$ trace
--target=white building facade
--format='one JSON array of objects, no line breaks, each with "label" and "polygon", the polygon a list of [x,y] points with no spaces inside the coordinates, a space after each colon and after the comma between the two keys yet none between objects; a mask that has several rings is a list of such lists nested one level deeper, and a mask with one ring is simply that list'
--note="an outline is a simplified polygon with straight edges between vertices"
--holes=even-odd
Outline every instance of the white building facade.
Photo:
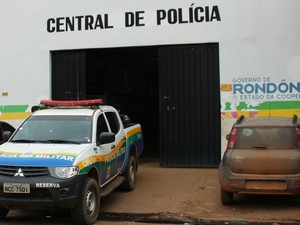
[{"label": "white building facade", "polygon": [[[220,96],[219,120],[220,124],[220,157],[226,146],[225,136],[229,131],[233,122],[241,115],[248,117],[259,116],[291,116],[300,113],[300,23],[298,14],[300,9],[300,0],[251,0],[211,0],[185,1],[181,0],[123,1],[114,0],[110,1],[94,0],[87,1],[71,0],[46,0],[42,1],[34,0],[14,0],[3,3],[0,10],[1,26],[0,46],[1,51],[0,72],[1,76],[0,89],[0,120],[5,120],[17,127],[30,113],[31,106],[36,105],[42,99],[51,99],[53,90],[52,81],[53,69],[52,52],[59,51],[134,47],[165,46],[199,45],[213,43],[218,45],[219,88],[215,90]],[[202,110],[206,110],[206,106],[202,104]]]}]

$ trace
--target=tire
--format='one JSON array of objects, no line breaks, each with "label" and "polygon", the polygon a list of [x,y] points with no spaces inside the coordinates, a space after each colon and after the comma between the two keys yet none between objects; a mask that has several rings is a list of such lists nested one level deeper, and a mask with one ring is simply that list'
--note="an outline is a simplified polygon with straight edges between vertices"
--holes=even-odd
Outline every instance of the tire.
[{"label": "tire", "polygon": [[127,167],[124,174],[122,175],[125,177],[125,181],[124,182],[121,186],[121,189],[127,191],[131,191],[135,189],[136,176],[137,170],[136,172],[137,164],[136,160],[134,156],[130,155],[128,161]]},{"label": "tire", "polygon": [[0,220],[6,219],[5,218],[7,215],[9,211],[8,209],[4,208],[0,208]]},{"label": "tire", "polygon": [[233,203],[233,193],[231,192],[226,192],[222,190],[221,191],[221,201],[223,205],[228,205]]},{"label": "tire", "polygon": [[78,205],[74,208],[71,211],[72,218],[73,220],[76,224],[85,225],[90,225],[96,222],[97,220],[100,208],[100,189],[97,183],[94,179],[90,178],[87,178],[86,182],[83,189],[82,196],[80,196],[80,201]]}]

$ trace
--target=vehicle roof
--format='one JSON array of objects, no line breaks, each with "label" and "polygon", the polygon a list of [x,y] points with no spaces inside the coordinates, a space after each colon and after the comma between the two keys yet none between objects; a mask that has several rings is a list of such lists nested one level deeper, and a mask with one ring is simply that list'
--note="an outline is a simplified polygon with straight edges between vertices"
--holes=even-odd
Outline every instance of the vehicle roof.
[{"label": "vehicle roof", "polygon": [[251,126],[296,126],[300,124],[300,120],[298,118],[296,123],[293,122],[293,117],[255,117],[253,118],[245,118],[240,121],[240,123],[236,123],[235,125],[236,127]]},{"label": "vehicle roof", "polygon": [[35,111],[33,114],[33,116],[43,116],[54,115],[61,116],[65,115],[72,116],[92,116],[95,111],[98,110],[105,111],[109,111],[113,110],[113,107],[104,105],[103,105],[96,108],[82,107],[75,107],[71,106],[67,107],[52,107]]}]

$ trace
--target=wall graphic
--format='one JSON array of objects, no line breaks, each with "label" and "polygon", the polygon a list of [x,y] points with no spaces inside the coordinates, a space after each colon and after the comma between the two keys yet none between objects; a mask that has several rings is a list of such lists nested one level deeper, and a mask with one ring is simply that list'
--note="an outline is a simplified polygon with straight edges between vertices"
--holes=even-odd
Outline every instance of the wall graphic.
[{"label": "wall graphic", "polygon": [[284,79],[280,80],[279,82],[273,81],[271,77],[234,77],[231,83],[225,84],[221,84],[222,103],[221,110],[221,114],[222,118],[237,118],[243,114],[247,117],[266,116],[291,116],[294,114],[300,115],[300,82],[289,81]]},{"label": "wall graphic", "polygon": [[27,118],[27,117],[32,113],[27,111],[29,107],[29,105],[4,105],[0,106],[0,120],[23,120]]}]

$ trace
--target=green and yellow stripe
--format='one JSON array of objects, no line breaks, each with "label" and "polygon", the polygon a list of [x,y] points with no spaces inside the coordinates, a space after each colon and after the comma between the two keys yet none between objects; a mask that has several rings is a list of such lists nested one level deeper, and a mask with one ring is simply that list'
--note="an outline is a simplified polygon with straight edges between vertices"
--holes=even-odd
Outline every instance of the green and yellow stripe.
[{"label": "green and yellow stripe", "polygon": [[235,110],[231,105],[235,103],[226,102],[225,104],[225,108],[221,113],[223,117],[228,118],[235,118],[241,116],[239,115],[243,115],[247,117],[270,116],[292,116],[295,114],[299,116],[300,116],[300,101],[266,101],[268,102],[263,102],[257,105],[253,105],[245,102],[241,102],[235,105]]},{"label": "green and yellow stripe", "polygon": [[29,105],[3,105],[1,106],[0,107],[0,120],[23,120],[27,118],[31,113],[26,111],[28,109]]}]

